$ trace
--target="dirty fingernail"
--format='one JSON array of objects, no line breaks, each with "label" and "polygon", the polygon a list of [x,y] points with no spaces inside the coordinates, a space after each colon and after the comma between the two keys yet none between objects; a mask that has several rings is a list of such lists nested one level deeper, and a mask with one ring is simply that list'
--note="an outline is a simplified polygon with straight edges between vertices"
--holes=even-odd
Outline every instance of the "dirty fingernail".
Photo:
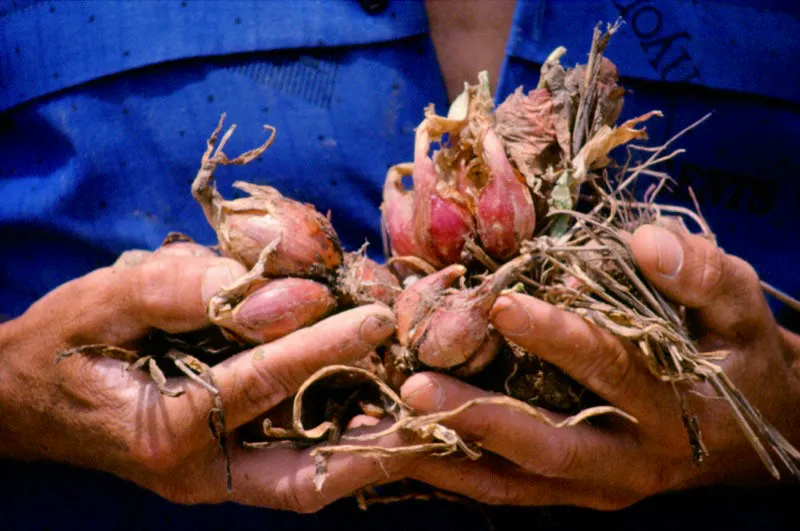
[{"label": "dirty fingernail", "polygon": [[680,271],[684,258],[682,246],[675,234],[666,229],[657,228],[654,235],[658,260],[657,265],[657,271],[668,277],[674,277]]},{"label": "dirty fingernail", "polygon": [[526,333],[531,327],[532,320],[528,311],[510,296],[502,296],[497,299],[492,309],[490,316],[492,323],[503,335],[516,336]]},{"label": "dirty fingernail", "polygon": [[210,267],[205,274],[202,283],[201,293],[203,304],[208,305],[211,299],[221,288],[232,284],[233,280],[233,274],[229,265],[225,264]]},{"label": "dirty fingernail", "polygon": [[373,346],[378,345],[387,339],[395,330],[395,324],[393,319],[386,315],[381,315],[373,314],[364,319],[359,329],[359,336],[362,341]]},{"label": "dirty fingernail", "polygon": [[401,387],[401,396],[406,403],[413,408],[423,411],[437,411],[441,409],[443,404],[444,394],[442,389],[438,383],[432,380],[427,375],[419,374],[408,379]]}]

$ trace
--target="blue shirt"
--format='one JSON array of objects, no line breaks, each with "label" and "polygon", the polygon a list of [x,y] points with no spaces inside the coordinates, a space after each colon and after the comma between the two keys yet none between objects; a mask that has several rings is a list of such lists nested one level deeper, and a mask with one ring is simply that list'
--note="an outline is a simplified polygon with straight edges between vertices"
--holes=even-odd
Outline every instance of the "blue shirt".
[{"label": "blue shirt", "polygon": [[[233,156],[264,141],[262,123],[278,127],[276,142],[250,166],[219,169],[217,173],[222,194],[233,197],[232,180],[240,179],[274,186],[289,196],[329,211],[346,248],[356,249],[367,239],[372,255],[381,255],[378,211],[386,168],[412,158],[413,131],[430,101],[442,112],[448,103],[421,2],[340,0],[325,2],[72,1],[0,0],[0,313],[13,318],[53,287],[111,261],[126,248],[155,248],[170,230],[186,232],[205,244],[215,240],[189,190],[208,137],[223,111],[239,127],[225,152]],[[519,86],[535,87],[540,63],[559,44],[569,48],[563,64],[584,63],[595,23],[622,18],[625,23],[605,54],[619,66],[628,93],[622,119],[660,108],[666,117],[646,124],[654,145],[663,141],[712,110],[712,118],[674,145],[688,151],[665,168],[678,182],[662,199],[689,203],[686,187],[691,186],[722,247],[752,263],[765,280],[800,298],[800,246],[795,232],[800,223],[800,180],[796,176],[794,155],[800,143],[800,18],[794,1],[519,0],[497,91],[499,100]],[[6,465],[0,507],[15,496],[35,498],[42,482],[76,505],[110,518],[108,527],[144,527],[154,504],[170,514],[212,514],[160,504],[132,487],[66,467]],[[92,493],[88,507],[82,493],[58,484],[58,473]],[[264,513],[223,507],[213,509],[215,515],[248,514],[258,522]],[[129,499],[151,500],[132,511]],[[471,520],[468,512],[449,517]]]},{"label": "blue shirt", "polygon": [[[155,248],[169,230],[185,231],[206,244],[214,240],[188,190],[207,137],[222,112],[240,126],[228,149],[231,155],[263,141],[262,123],[276,125],[279,134],[272,148],[253,165],[219,170],[222,193],[231,195],[230,183],[237,178],[271,184],[290,196],[331,211],[335,227],[351,250],[368,240],[373,254],[381,254],[377,210],[386,167],[410,159],[414,128],[429,101],[444,111],[446,95],[427,30],[423,3],[394,1],[372,14],[354,0],[326,2],[51,2],[4,0],[0,3],[0,237],[4,249],[0,267],[0,313],[15,317],[50,288],[113,260],[125,248]],[[660,143],[709,111],[713,117],[675,145],[688,151],[664,168],[677,180],[671,200],[688,203],[690,185],[723,248],[752,262],[763,279],[800,297],[800,248],[796,234],[800,180],[794,177],[793,151],[800,145],[800,71],[793,67],[800,59],[798,8],[790,1],[660,2],[628,0],[519,2],[497,91],[499,100],[519,85],[533,86],[538,79],[538,64],[559,44],[569,49],[565,64],[584,62],[595,23],[621,17],[626,23],[606,52],[619,66],[628,90],[623,118],[660,108],[666,117],[646,124],[653,143]]]}]

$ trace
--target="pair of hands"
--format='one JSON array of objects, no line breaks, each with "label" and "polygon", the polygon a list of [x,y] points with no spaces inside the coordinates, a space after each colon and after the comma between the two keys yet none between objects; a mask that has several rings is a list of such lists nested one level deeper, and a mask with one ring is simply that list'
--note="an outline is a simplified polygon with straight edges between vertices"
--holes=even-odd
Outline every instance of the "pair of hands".
[{"label": "pair of hands", "polygon": [[[632,347],[571,314],[524,295],[502,296],[493,308],[493,325],[511,340],[560,367],[606,400],[638,418],[638,425],[612,418],[599,425],[556,429],[499,406],[475,406],[446,423],[487,450],[477,463],[430,457],[384,461],[337,454],[328,463],[329,475],[321,493],[313,488],[315,466],[307,451],[287,449],[249,450],[230,444],[234,491],[225,491],[223,456],[208,430],[209,393],[191,381],[181,382],[187,393],[177,398],[163,398],[147,376],[115,360],[75,357],[55,365],[56,352],[92,342],[128,346],[154,328],[177,333],[207,326],[206,303],[217,290],[245,273],[240,265],[196,245],[180,243],[91,274],[61,286],[32,306],[22,317],[0,326],[0,453],[11,458],[57,460],[110,471],[182,504],[227,501],[310,512],[367,485],[409,477],[486,503],[528,505],[570,504],[598,508],[619,508],[661,491],[722,482],[767,480],[767,475],[724,402],[701,397],[714,395],[700,384],[690,406],[697,414],[710,457],[702,467],[695,466],[673,391],[651,376]],[[800,438],[800,362],[800,337],[776,326],[761,292],[756,274],[746,263],[725,254],[701,237],[673,233],[663,228],[643,227],[636,232],[630,244],[643,272],[667,297],[690,308],[703,348],[732,350],[723,368],[755,406],[795,444]],[[227,428],[232,431],[263,414],[294,393],[308,376],[325,365],[351,362],[360,359],[393,334],[393,316],[387,308],[375,305],[343,312],[283,338],[232,357],[212,368],[225,408]],[[487,393],[441,374],[425,373],[412,376],[402,387],[403,398],[421,413],[448,409]],[[378,442],[386,447],[401,444],[397,433]]]}]

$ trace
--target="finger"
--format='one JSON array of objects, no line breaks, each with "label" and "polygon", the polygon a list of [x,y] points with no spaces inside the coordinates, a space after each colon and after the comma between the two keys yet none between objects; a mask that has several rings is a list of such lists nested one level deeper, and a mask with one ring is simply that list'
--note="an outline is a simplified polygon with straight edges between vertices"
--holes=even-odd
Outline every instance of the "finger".
[{"label": "finger", "polygon": [[539,506],[570,505],[606,510],[621,509],[641,499],[643,495],[603,483],[587,483],[566,479],[541,477],[528,473],[511,463],[490,455],[484,455],[474,462],[456,461],[448,458],[428,457],[416,463],[410,477],[440,489],[461,494],[482,503],[493,505]]},{"label": "finger", "polygon": [[589,323],[578,315],[558,308],[529,296],[517,294],[500,296],[494,305],[491,315],[492,323],[500,333],[524,349],[558,366],[583,385],[640,420],[659,419],[665,410],[672,413],[675,400],[668,387],[656,380],[633,349],[609,333]]},{"label": "finger", "polygon": [[219,256],[208,248],[193,242],[180,241],[163,245],[154,251],[153,256],[158,257],[166,256],[183,257],[196,257],[215,258]]},{"label": "finger", "polygon": [[[368,305],[337,314],[310,327],[299,330],[273,342],[239,354],[213,367],[212,372],[224,406],[227,430],[232,430],[250,421],[294,394],[309,377],[325,366],[336,364],[349,364],[366,356],[394,332],[394,316],[390,309],[382,305]],[[187,433],[187,440],[208,432],[207,415],[211,405],[209,393],[205,388],[187,382],[187,392],[183,397],[165,402],[165,407],[173,411],[167,416],[178,420],[183,419],[190,424],[177,428]]]},{"label": "finger", "polygon": [[101,343],[122,346],[143,336],[154,327],[170,332],[180,332],[198,329],[209,324],[206,307],[208,301],[219,289],[245,273],[245,268],[233,260],[224,258],[197,258],[164,256],[159,258],[149,258],[131,267],[110,267],[97,270],[61,286],[35,303],[22,318],[23,324],[50,334],[54,347],[62,348]]},{"label": "finger", "polygon": [[[340,453],[331,455],[324,465],[325,481],[318,490],[314,482],[319,479],[319,466],[309,450],[290,450],[275,453],[266,457],[255,452],[243,455],[241,466],[257,472],[250,481],[244,480],[240,493],[244,504],[276,507],[303,513],[315,512],[336,500],[352,495],[358,490],[371,485],[400,479],[400,470],[409,458],[401,456],[378,458],[369,455]],[[365,445],[387,448],[395,447],[409,443],[401,432],[396,432],[379,439],[367,442],[348,441],[359,447]],[[357,431],[362,434],[387,428],[389,424],[385,421],[372,428],[362,428]]]},{"label": "finger", "polygon": [[172,333],[176,333],[198,329],[208,325],[207,305],[212,296],[247,272],[243,265],[229,258],[172,256],[166,255],[146,261],[128,271],[128,275],[119,274],[110,279],[105,301],[121,315],[130,315],[141,331],[156,328]]},{"label": "finger", "polygon": [[772,322],[768,306],[760,287],[757,274],[750,265],[738,258],[727,255],[718,247],[704,237],[645,224],[637,230],[630,241],[631,248],[641,270],[654,286],[672,300],[691,308],[695,308],[701,325],[726,337],[758,337]]},{"label": "finger", "polygon": [[[369,485],[399,479],[399,470],[408,461],[406,457],[377,458],[351,453],[336,453],[326,458],[323,469],[312,454],[313,448],[300,450],[289,447],[275,447],[267,449],[247,449],[237,444],[231,446],[232,492],[226,492],[224,476],[225,466],[217,451],[206,452],[205,464],[187,469],[187,475],[170,475],[168,487],[157,489],[175,501],[186,503],[212,503],[227,501],[305,513],[314,512],[336,500],[352,494],[359,489]],[[384,448],[395,447],[408,442],[400,431],[368,442],[350,441],[356,446],[367,445]],[[390,425],[387,421],[376,426],[358,430],[359,434],[383,430]],[[176,499],[169,491],[185,497]],[[324,482],[318,483],[324,473]]]},{"label": "finger", "polygon": [[[516,409],[500,405],[477,405],[443,422],[463,437],[539,476],[602,482],[612,485],[624,485],[628,488],[645,488],[641,479],[647,477],[636,459],[640,452],[636,439],[625,434],[611,435],[585,424],[559,428],[551,426]],[[472,399],[493,395],[445,375],[433,373],[420,373],[410,378],[400,390],[404,400],[416,410],[425,413],[452,410]],[[544,413],[555,422],[564,421],[564,416],[549,412]],[[620,469],[620,463],[626,463],[625,469]]]}]

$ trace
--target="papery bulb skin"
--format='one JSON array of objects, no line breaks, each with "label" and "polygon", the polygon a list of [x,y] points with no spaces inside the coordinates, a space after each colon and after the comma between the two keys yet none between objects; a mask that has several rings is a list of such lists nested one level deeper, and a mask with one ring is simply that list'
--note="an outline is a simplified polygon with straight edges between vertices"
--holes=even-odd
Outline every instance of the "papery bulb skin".
[{"label": "papery bulb skin", "polygon": [[343,266],[340,270],[336,288],[340,294],[340,300],[347,306],[357,306],[379,302],[389,306],[393,306],[396,298],[402,290],[399,281],[389,270],[386,266],[379,264],[360,253],[345,253]]},{"label": "papery bulb skin", "polygon": [[264,275],[269,277],[286,276],[329,278],[342,261],[341,245],[329,219],[315,210],[313,206],[286,198],[272,187],[239,182],[233,186],[250,193],[250,197],[221,202],[219,206],[220,213],[216,227],[222,252],[251,268],[255,265],[262,250],[277,239],[279,243],[265,262]]},{"label": "papery bulb skin", "polygon": [[482,139],[482,155],[489,172],[489,180],[480,192],[476,210],[477,232],[484,250],[495,259],[502,260],[510,258],[518,252],[521,242],[532,237],[536,223],[536,214],[529,189],[512,166],[507,157],[502,143],[492,128],[487,126]]},{"label": "papery bulb skin", "polygon": [[341,245],[329,219],[317,212],[313,205],[304,204],[285,197],[272,187],[238,181],[232,185],[250,196],[226,201],[215,187],[213,171],[220,165],[238,165],[250,163],[263,154],[275,139],[275,127],[264,126],[271,136],[261,145],[230,160],[222,150],[235,130],[235,124],[219,139],[225,117],[224,113],[207,142],[207,149],[201,160],[201,167],[192,184],[192,194],[203,209],[206,218],[217,234],[220,251],[251,269],[260,261],[262,251],[269,248],[270,252],[261,269],[264,277],[283,276],[316,277],[330,280],[342,261]]},{"label": "papery bulb skin", "polygon": [[[453,368],[468,362],[479,352],[490,334],[490,310],[496,299],[504,289],[529,267],[532,260],[531,255],[523,255],[503,265],[475,288],[461,290],[446,294],[437,301],[423,317],[418,320],[408,336],[407,341],[408,350],[415,354],[419,361],[428,366],[441,369]],[[492,359],[501,344],[497,343],[492,353],[480,353],[483,358]]]},{"label": "papery bulb skin", "polygon": [[409,286],[397,297],[394,309],[397,321],[397,334],[398,340],[403,347],[407,347],[417,325],[441,300],[444,296],[444,291],[453,285],[455,281],[466,273],[466,268],[458,264],[454,264],[434,273],[421,278]]},{"label": "papery bulb skin", "polygon": [[524,93],[521,87],[505,99],[495,111],[493,129],[501,140],[510,160],[529,183],[542,178],[549,166],[559,166],[564,155],[558,147],[558,136],[556,127],[557,117],[554,113],[554,105],[551,92],[544,87]]},{"label": "papery bulb skin", "polygon": [[416,243],[414,231],[414,191],[405,189],[402,182],[403,177],[411,175],[413,167],[411,163],[395,165],[389,170],[384,184],[383,195],[383,201],[381,208],[383,225],[389,237],[391,254],[395,256],[416,256],[421,257],[422,251]]}]

